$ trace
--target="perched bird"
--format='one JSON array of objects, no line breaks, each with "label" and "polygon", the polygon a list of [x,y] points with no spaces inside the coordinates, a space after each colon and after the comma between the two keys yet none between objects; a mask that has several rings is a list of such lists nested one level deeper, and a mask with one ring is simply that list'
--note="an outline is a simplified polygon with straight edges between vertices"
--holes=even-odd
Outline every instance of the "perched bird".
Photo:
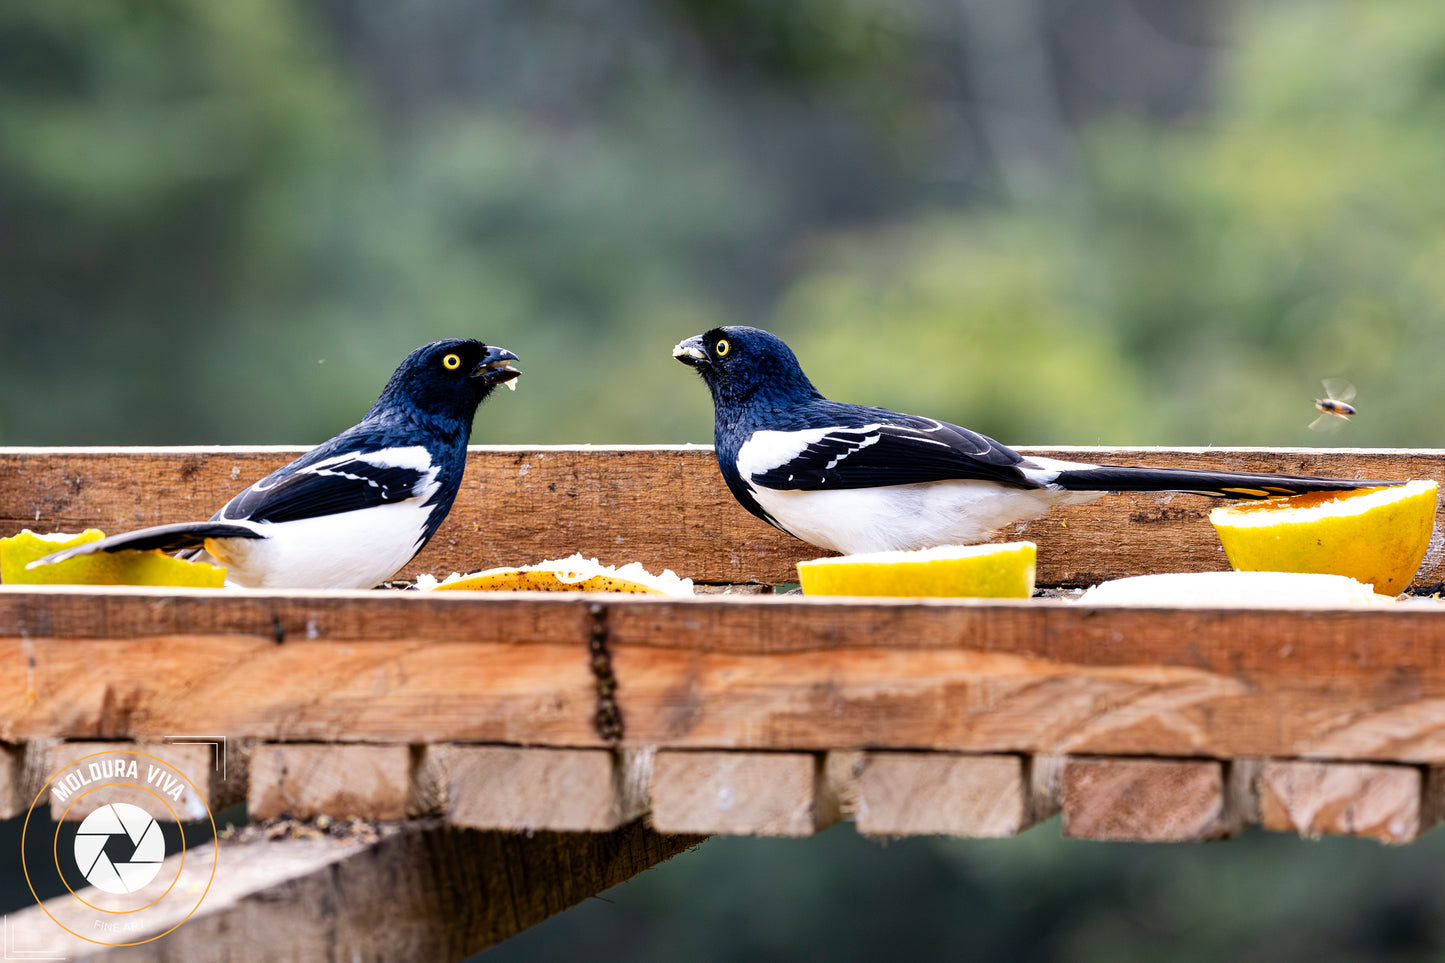
[{"label": "perched bird", "polygon": [[1052,506],[1087,503],[1110,491],[1179,491],[1258,499],[1281,494],[1398,484],[1283,475],[1095,465],[1024,456],[981,434],[938,420],[825,399],[815,388],[786,344],[768,331],[729,325],[683,341],[673,349],[673,357],[696,370],[710,389],[715,409],[715,448],[720,469],[733,495],[752,514],[804,542],[846,554],[978,542],[1006,525],[1044,515]]},{"label": "perched bird", "polygon": [[207,521],[162,525],[113,536],[58,552],[30,563],[30,568],[90,553],[157,549],[204,558],[202,551],[227,568],[227,583],[244,587],[371,588],[396,574],[423,548],[449,512],[463,476],[467,448],[476,408],[496,387],[519,377],[513,352],[470,339],[450,339],[416,348],[403,361],[360,422],[247,488]]}]

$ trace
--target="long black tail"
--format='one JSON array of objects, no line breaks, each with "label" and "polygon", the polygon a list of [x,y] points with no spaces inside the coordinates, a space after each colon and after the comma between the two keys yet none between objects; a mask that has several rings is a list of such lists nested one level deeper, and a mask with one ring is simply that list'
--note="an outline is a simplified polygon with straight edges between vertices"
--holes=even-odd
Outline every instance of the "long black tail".
[{"label": "long black tail", "polygon": [[1098,466],[1089,468],[1062,471],[1052,482],[1065,490],[1092,491],[1175,491],[1247,499],[1258,499],[1311,492],[1352,490],[1405,484],[1400,480],[1373,480],[1335,479],[1312,476],[1123,466]]},{"label": "long black tail", "polygon": [[150,550],[159,549],[166,552],[202,548],[207,538],[261,538],[266,537],[252,528],[236,524],[208,521],[156,526],[111,536],[56,552],[29,563],[27,568],[57,563],[76,557],[101,552],[113,552],[125,550]]}]

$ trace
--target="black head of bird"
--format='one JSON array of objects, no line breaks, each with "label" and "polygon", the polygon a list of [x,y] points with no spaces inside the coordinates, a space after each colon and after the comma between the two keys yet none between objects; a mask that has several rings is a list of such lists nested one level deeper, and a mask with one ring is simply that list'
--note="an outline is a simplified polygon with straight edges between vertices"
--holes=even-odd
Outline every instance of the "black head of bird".
[{"label": "black head of bird", "polygon": [[408,416],[427,420],[446,427],[468,427],[477,407],[498,385],[512,384],[521,372],[509,364],[518,357],[508,350],[471,339],[447,339],[428,344],[414,350],[400,364],[368,413],[368,417]]},{"label": "black head of bird", "polygon": [[673,348],[673,357],[697,371],[710,390],[715,403],[721,408],[743,404],[790,404],[822,397],[804,373],[794,353],[780,338],[766,331],[748,326],[724,326],[682,341]]}]

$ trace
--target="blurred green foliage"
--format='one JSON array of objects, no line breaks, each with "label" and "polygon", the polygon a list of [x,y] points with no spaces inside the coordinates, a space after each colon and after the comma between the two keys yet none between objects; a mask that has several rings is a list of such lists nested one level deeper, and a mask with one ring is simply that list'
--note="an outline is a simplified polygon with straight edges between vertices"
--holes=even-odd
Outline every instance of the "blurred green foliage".
[{"label": "blurred green foliage", "polygon": [[[790,338],[813,377],[833,396],[946,416],[1014,443],[1436,445],[1428,368],[1442,336],[1442,199],[1432,180],[1445,166],[1445,29],[1429,4],[1270,3],[1214,13],[1220,34],[1194,98],[1164,122],[1129,97],[1063,110],[1063,158],[989,135],[988,81],[952,68],[997,27],[926,4],[770,4],[730,0],[634,0],[605,16],[584,6],[257,0],[143,0],[106,4],[62,0],[0,9],[0,443],[294,443],[322,438],[360,413],[404,351],[434,337],[471,333],[515,349],[527,361],[523,392],[483,411],[478,442],[703,442],[710,435],[705,396],[667,356],[673,342],[719,322],[757,322]],[[1333,436],[1305,432],[1322,377],[1346,377],[1359,385],[1360,419]],[[1071,4],[1046,5],[1041,31],[1065,29]],[[1010,172],[1043,167],[1050,176],[1021,181]]]},{"label": "blurred green foliage", "polygon": [[[1440,446],[1432,387],[1436,353],[1445,345],[1445,198],[1437,184],[1445,163],[1445,23],[1422,5],[1285,4],[1243,8],[1236,42],[1221,54],[1219,100],[1208,117],[1163,127],[1130,117],[1109,117],[1082,130],[1077,174],[1000,211],[960,210],[822,243],[778,307],[779,327],[798,332],[794,344],[827,392],[943,415],[1018,443]],[[1345,376],[1359,386],[1361,416],[1347,430],[1326,437],[1305,431],[1323,377]],[[857,365],[859,351],[878,352],[888,355],[881,366]],[[879,369],[897,374],[890,387],[870,383]],[[1330,43],[1349,37],[1349,56],[1332,55]]]},{"label": "blurred green foliage", "polygon": [[[314,443],[356,420],[407,349],[442,336],[475,335],[518,351],[526,377],[479,414],[476,443],[708,442],[712,418],[704,390],[669,355],[674,342],[722,322],[753,322],[780,332],[830,396],[947,417],[1013,444],[1437,445],[1433,361],[1445,345],[1445,20],[1430,0],[1226,3],[1161,0],[797,0],[618,0],[607,5],[509,0],[50,0],[0,5],[0,445]],[[1000,844],[914,840],[880,850],[837,829],[809,844],[718,840],[627,887],[616,908],[594,903],[499,952],[664,960],[676,948],[720,958],[868,958],[872,950],[971,959],[1435,959],[1443,952],[1437,838],[1398,852],[1360,843],[1309,844],[1257,834],[1215,847],[1132,848],[1062,842],[1049,827]],[[1360,416],[1333,436],[1306,432],[1323,377],[1346,377],[1358,385]]]},{"label": "blurred green foliage", "polygon": [[843,825],[806,840],[716,838],[479,956],[488,963],[579,958],[654,963],[682,960],[831,961],[921,960],[1092,963],[1363,963],[1367,961],[1435,961],[1445,956],[1445,889],[1440,886],[1445,837],[1438,834],[1408,847],[1386,850],[1366,840],[1327,839],[1311,843],[1253,830],[1230,842],[1198,845],[1106,843],[1059,839],[1056,820],[1011,840],[914,837],[886,842],[861,838]]}]

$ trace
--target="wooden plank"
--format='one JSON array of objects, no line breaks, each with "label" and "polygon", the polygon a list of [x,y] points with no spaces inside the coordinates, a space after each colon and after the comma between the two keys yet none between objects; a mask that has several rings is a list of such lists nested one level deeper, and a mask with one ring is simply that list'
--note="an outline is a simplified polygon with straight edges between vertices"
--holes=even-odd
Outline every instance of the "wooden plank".
[{"label": "wooden plank", "polygon": [[[717,582],[796,581],[792,562],[820,554],[757,520],[738,507],[722,481],[710,447],[590,447],[472,447],[462,488],[447,521],[405,574],[468,571],[497,566],[527,564],[580,552],[610,565],[640,560],[654,570],[669,568],[699,580]],[[111,532],[176,521],[205,519],[240,490],[305,451],[301,447],[256,448],[0,449],[0,536],[28,527],[69,532],[95,526]]]},{"label": "wooden plank", "polygon": [[[437,573],[528,563],[582,552],[608,563],[639,561],[654,569],[668,568],[703,582],[796,582],[795,561],[824,554],[747,515],[725,490],[710,446],[482,447],[470,448],[467,475],[451,515],[407,573]],[[0,448],[0,536],[28,527],[72,531],[94,526],[112,532],[153,524],[206,518],[239,490],[305,450],[293,447],[221,448]],[[1070,507],[999,534],[999,540],[1027,538],[1039,543],[1038,577],[1041,584],[1087,585],[1112,577],[1159,571],[1217,570],[1228,567],[1206,513],[1221,502],[1203,496],[1143,493],[1110,496],[1087,506]],[[1029,454],[1105,463],[1313,474],[1345,478],[1431,478],[1445,482],[1445,452],[1436,450],[1079,448],[1021,448]],[[1433,584],[1445,578],[1445,551],[1437,546],[1427,558],[1416,584]]]},{"label": "wooden plank", "polygon": [[826,795],[819,790],[819,757],[803,753],[678,752],[659,751],[654,761],[649,793],[652,825],[658,832],[770,836],[808,836],[829,824],[836,816],[826,810]]},{"label": "wooden plank", "polygon": [[606,832],[643,815],[647,809],[646,790],[653,754],[648,751],[615,752],[603,749],[562,749],[443,745],[426,747],[419,777],[433,788],[428,796],[451,824],[464,827],[529,832],[539,829],[579,832]]},{"label": "wooden plank", "polygon": [[1431,827],[1438,814],[1425,811],[1425,771],[1411,766],[1270,760],[1264,764],[1256,782],[1262,826],[1273,831],[1295,832],[1313,838],[1326,834],[1370,837],[1386,843],[1412,842]]},{"label": "wooden plank", "polygon": [[[1445,764],[1445,622],[1433,604],[1377,609],[1271,610],[1097,608],[1058,601],[843,601],[769,597],[666,600],[621,597],[603,602],[628,747],[818,751],[843,748],[924,749],[962,752],[1301,758]],[[402,743],[473,742],[584,748],[603,747],[593,724],[596,695],[587,649],[594,597],[557,595],[541,598],[458,593],[263,593],[119,588],[85,593],[0,586],[0,739],[12,743],[51,737],[158,740],[179,732],[208,732],[238,740]]]},{"label": "wooden plank", "polygon": [[1056,796],[1047,791],[1035,792],[1029,759],[1016,755],[974,755],[947,753],[864,752],[860,761],[848,768],[856,785],[840,794],[849,799],[857,831],[868,836],[950,835],[976,837],[1005,837],[1015,835],[1057,812]]},{"label": "wooden plank", "polygon": [[1122,758],[1070,758],[1064,767],[1062,796],[1063,836],[1115,841],[1194,842],[1220,838],[1237,832],[1241,821],[1227,804],[1225,765],[1217,760],[1128,759]]},{"label": "wooden plank", "polygon": [[286,815],[303,820],[322,815],[337,819],[396,820],[406,818],[411,784],[412,754],[406,745],[259,744],[251,754],[248,812],[251,819],[270,820]]},{"label": "wooden plank", "polygon": [[[367,843],[333,838],[222,842],[212,887],[194,916],[158,942],[110,950],[65,934],[38,906],[8,915],[7,926],[17,945],[58,958],[102,960],[111,963],[155,959],[158,946],[167,959],[195,961],[404,959],[461,960],[699,843],[699,838],[658,836],[638,822],[605,834],[506,834],[411,823]],[[187,900],[165,900],[139,918],[140,926],[112,939],[142,940],[180,922]],[[67,895],[47,901],[45,908],[76,931],[92,934],[98,913]],[[212,863],[209,845],[191,853],[174,892],[203,892]],[[86,890],[87,900],[108,907],[113,898]],[[174,875],[172,856],[161,874]]]}]

